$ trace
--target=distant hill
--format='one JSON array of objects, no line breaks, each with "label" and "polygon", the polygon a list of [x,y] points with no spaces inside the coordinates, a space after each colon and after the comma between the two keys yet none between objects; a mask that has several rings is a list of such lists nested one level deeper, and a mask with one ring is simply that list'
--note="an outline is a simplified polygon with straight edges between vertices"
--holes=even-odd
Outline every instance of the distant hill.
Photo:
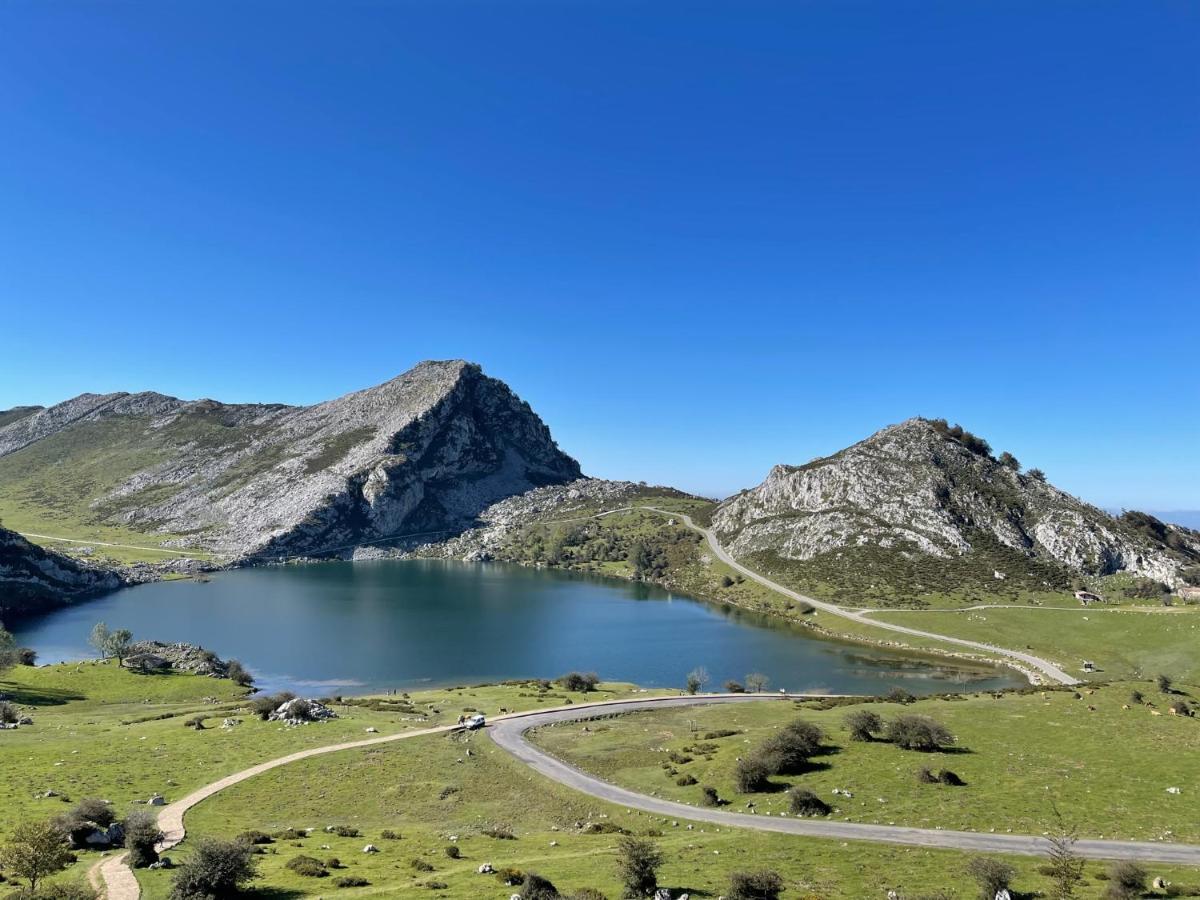
[{"label": "distant hill", "polygon": [[121,585],[122,579],[115,573],[86,565],[33,544],[14,532],[0,527],[0,621],[10,614],[33,612],[59,605],[63,602],[114,589]]},{"label": "distant hill", "polygon": [[994,455],[986,441],[944,421],[915,418],[882,430],[854,446],[800,466],[776,465],[762,484],[724,501],[713,514],[713,526],[732,552],[827,596],[878,601],[946,592],[1062,590],[1074,576],[1126,573],[1175,586],[1200,563],[1200,535],[1136,512],[1115,517],[1052,486],[1038,470],[1023,471],[1009,454]]},{"label": "distant hill", "polygon": [[168,546],[197,548],[244,557],[337,553],[339,548],[412,533],[463,529],[490,503],[541,486],[580,478],[579,463],[560,451],[541,419],[506,386],[465,361],[426,362],[384,384],[306,408],[273,404],[231,405],[209,400],[186,401],[155,393],[86,394],[49,408],[28,407],[0,414],[0,511],[36,511],[61,524],[58,535],[78,524],[118,527],[144,535],[161,535]]}]

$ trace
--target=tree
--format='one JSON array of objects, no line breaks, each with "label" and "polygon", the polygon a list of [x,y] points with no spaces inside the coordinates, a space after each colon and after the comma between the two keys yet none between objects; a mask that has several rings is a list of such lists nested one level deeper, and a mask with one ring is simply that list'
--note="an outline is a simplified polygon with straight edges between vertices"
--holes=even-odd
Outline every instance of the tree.
[{"label": "tree", "polygon": [[730,889],[727,895],[728,900],[777,900],[784,889],[782,878],[774,871],[763,870],[758,872],[735,872],[731,874]]},{"label": "tree", "polygon": [[129,863],[134,868],[145,868],[158,860],[157,846],[164,838],[163,832],[159,829],[155,815],[147,811],[135,811],[127,816],[124,823],[125,831],[125,846],[129,851]]},{"label": "tree", "polygon": [[23,666],[35,666],[37,661],[37,651],[28,647],[20,647],[15,650],[16,663]]},{"label": "tree", "polygon": [[686,680],[686,688],[688,693],[693,695],[701,691],[709,681],[710,677],[705,667],[700,666],[688,673]]},{"label": "tree", "polygon": [[1142,897],[1146,890],[1146,884],[1147,874],[1145,869],[1137,863],[1129,861],[1122,861],[1114,864],[1109,871],[1109,883],[1104,895],[1105,900],[1131,900]]},{"label": "tree", "polygon": [[924,752],[932,752],[940,750],[954,743],[954,737],[945,726],[928,717],[919,715],[902,715],[891,721],[888,726],[887,735],[890,741],[903,749]]},{"label": "tree", "polygon": [[105,659],[109,656],[108,644],[110,637],[110,631],[104,622],[98,622],[91,631],[88,640],[89,644]]},{"label": "tree", "polygon": [[1008,468],[1014,471],[1019,472],[1021,468],[1019,461],[1015,456],[1007,451],[1003,451],[998,458],[999,464]]},{"label": "tree", "polygon": [[769,684],[769,679],[763,673],[750,673],[745,676],[744,682],[748,691],[754,693],[760,693],[764,692]]},{"label": "tree", "polygon": [[94,627],[89,637],[89,643],[100,653],[102,658],[115,657],[120,664],[128,653],[129,646],[132,641],[132,633],[126,629],[119,629],[115,631],[110,631],[105,623],[99,622]]},{"label": "tree", "polygon": [[238,659],[230,659],[227,664],[227,677],[239,686],[248,687],[252,685],[254,680],[252,675]]},{"label": "tree", "polygon": [[197,842],[189,862],[179,869],[172,882],[171,900],[205,900],[235,896],[240,888],[257,876],[257,864],[250,843],[207,838]]},{"label": "tree", "polygon": [[966,868],[967,872],[976,882],[979,886],[979,894],[980,900],[993,900],[1000,891],[1009,889],[1016,870],[1008,863],[986,857],[975,857],[969,860]]},{"label": "tree", "polygon": [[863,709],[853,711],[845,716],[844,723],[849,733],[850,739],[854,741],[867,742],[874,740],[874,734],[882,730],[883,724],[881,717],[875,711]]},{"label": "tree", "polygon": [[1033,480],[1045,483],[1046,479],[1046,475],[1043,470],[1037,468],[1028,469],[1027,475]]},{"label": "tree", "polygon": [[657,888],[657,870],[663,861],[662,853],[654,843],[631,836],[623,836],[617,843],[617,864],[618,876],[624,886],[626,897],[639,897],[652,895]]},{"label": "tree", "polygon": [[1172,692],[1173,686],[1173,679],[1170,675],[1160,673],[1160,674],[1156,676],[1156,684],[1160,693],[1168,694]]},{"label": "tree", "polygon": [[1057,830],[1047,837],[1050,847],[1048,854],[1048,863],[1045,870],[1052,883],[1049,895],[1053,900],[1074,900],[1076,887],[1084,880],[1084,861],[1075,851],[1076,829],[1065,824],[1056,806],[1054,810],[1057,823]]},{"label": "tree", "polygon": [[559,682],[564,689],[569,691],[586,693],[594,690],[600,680],[597,674],[592,672],[584,673],[572,671],[560,677]]},{"label": "tree", "polygon": [[68,846],[63,832],[55,823],[47,822],[23,822],[14,829],[5,845],[0,850],[0,865],[13,877],[27,879],[31,891],[36,891],[38,882],[44,878],[62,870],[75,859]]}]

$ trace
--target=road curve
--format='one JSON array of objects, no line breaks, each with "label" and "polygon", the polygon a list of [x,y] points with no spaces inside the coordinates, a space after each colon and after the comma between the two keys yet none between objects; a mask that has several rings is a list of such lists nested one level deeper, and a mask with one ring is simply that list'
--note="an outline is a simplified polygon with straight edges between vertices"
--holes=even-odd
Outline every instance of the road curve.
[{"label": "road curve", "polygon": [[1031,669],[1052,681],[1067,685],[1076,685],[1079,681],[1048,660],[1029,653],[965,639],[953,637],[874,619],[867,615],[807,596],[783,586],[763,576],[739,562],[721,546],[713,531],[698,525],[687,515],[650,506],[642,506],[638,508],[681,519],[686,526],[704,536],[710,549],[718,559],[741,574],[778,593],[821,610],[862,624],[895,632],[939,641],[1003,656],[1018,662],[1026,673]]},{"label": "road curve", "polygon": [[[667,706],[745,702],[765,698],[751,695],[710,695],[625,701],[606,704],[607,710],[580,706],[541,711],[495,721],[488,728],[493,741],[534,771],[572,789],[615,804],[669,818],[705,822],[718,825],[815,837],[921,846],[975,852],[992,852],[1031,855],[1044,855],[1050,847],[1045,837],[863,824],[822,819],[773,817],[708,809],[648,796],[608,783],[551,756],[527,741],[524,734],[532,728],[598,717],[612,712],[614,707],[627,711]],[[1200,845],[1106,840],[1078,840],[1074,850],[1086,858],[1151,861],[1200,866]]]}]

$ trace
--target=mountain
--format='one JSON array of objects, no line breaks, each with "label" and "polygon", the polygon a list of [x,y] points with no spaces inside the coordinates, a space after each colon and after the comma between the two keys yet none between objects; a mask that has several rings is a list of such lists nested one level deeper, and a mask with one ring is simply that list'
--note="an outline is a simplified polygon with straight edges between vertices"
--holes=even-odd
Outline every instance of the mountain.
[{"label": "mountain", "polygon": [[578,463],[560,451],[543,423],[507,386],[464,361],[429,361],[384,384],[305,408],[275,404],[230,405],[210,400],[186,401],[156,393],[85,394],[50,408],[10,412],[0,431],[0,510],[53,516],[42,529],[105,526],[152,537],[164,546],[201,549],[243,558],[331,554],[352,546],[414,533],[462,530],[482,509],[505,497],[581,477]]},{"label": "mountain", "polygon": [[49,608],[70,600],[117,588],[123,581],[113,572],[90,566],[32,544],[16,533],[0,527],[0,621],[9,613],[27,613]]},{"label": "mountain", "polygon": [[711,520],[723,543],[738,557],[754,559],[770,571],[790,573],[794,582],[827,588],[842,599],[887,599],[885,594],[947,592],[964,586],[974,590],[987,586],[1035,590],[1065,587],[1073,575],[1106,575],[1123,571],[1174,586],[1181,582],[1183,570],[1200,562],[1200,535],[1135,512],[1116,518],[1052,486],[1037,469],[1023,473],[1009,453],[995,457],[986,441],[942,420],[913,419],[884,429],[856,445],[800,466],[776,465],[763,483],[721,503]]}]

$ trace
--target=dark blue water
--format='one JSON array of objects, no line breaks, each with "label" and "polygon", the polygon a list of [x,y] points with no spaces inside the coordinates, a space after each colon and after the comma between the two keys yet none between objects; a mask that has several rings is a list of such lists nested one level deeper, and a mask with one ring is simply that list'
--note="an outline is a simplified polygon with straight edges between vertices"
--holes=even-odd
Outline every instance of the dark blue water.
[{"label": "dark blue water", "polygon": [[216,574],[206,583],[183,581],[138,586],[13,625],[20,644],[36,648],[42,663],[91,657],[86,639],[95,622],[131,629],[136,637],[195,643],[246,663],[264,688],[347,693],[536,677],[552,678],[572,669],[596,671],[604,679],[630,681],[646,686],[680,686],[690,670],[703,665],[711,675],[711,689],[755,671],[769,675],[772,689],[878,693],[897,683],[914,693],[1006,687],[1022,682],[1004,670],[960,668],[951,663],[811,637],[802,630],[749,613],[723,610],[650,586],[565,572],[496,564],[477,565],[435,561],[378,561],[245,569]]}]

